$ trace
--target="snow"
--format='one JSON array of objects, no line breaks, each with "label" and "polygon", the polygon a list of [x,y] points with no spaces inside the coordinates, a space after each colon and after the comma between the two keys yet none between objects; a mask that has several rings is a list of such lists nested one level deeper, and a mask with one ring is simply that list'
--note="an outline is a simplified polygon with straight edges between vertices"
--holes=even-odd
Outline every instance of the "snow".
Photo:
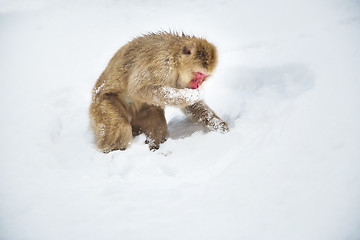
[{"label": "snow", "polygon": [[161,91],[164,95],[165,101],[168,102],[178,104],[182,102],[187,103],[187,105],[191,105],[201,100],[200,90],[190,89],[176,89],[172,87],[170,87],[164,86],[166,87],[161,87]]},{"label": "snow", "polygon": [[105,86],[105,82],[104,83],[103,82],[100,86],[93,91],[95,92],[93,93],[98,94],[101,89]]},{"label": "snow", "polygon": [[[360,239],[360,95],[360,27],[359,2],[352,0],[287,1],[283,0],[225,1],[145,1],[53,0],[49,1],[1,0],[0,5],[0,133],[0,239],[8,240],[119,239],[230,239]],[[203,37],[217,45],[220,57],[217,71],[202,87],[203,97],[219,116],[229,123],[229,133],[208,132],[202,127],[191,123],[178,109],[166,108],[170,139],[154,152],[149,151],[143,134],[136,138],[128,150],[104,154],[96,150],[89,126],[88,110],[91,100],[92,87],[114,53],[125,43],[137,35],[163,29],[172,29]]]}]

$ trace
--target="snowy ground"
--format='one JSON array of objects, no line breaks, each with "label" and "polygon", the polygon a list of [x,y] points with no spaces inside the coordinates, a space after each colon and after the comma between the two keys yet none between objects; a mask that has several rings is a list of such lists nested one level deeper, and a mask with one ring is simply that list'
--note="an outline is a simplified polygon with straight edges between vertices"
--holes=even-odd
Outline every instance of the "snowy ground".
[{"label": "snowy ground", "polygon": [[[80,0],[75,2],[68,0],[0,0],[0,240],[83,240],[202,239],[206,240],[265,239],[325,239],[360,239],[360,4],[357,0],[249,1],[187,1],[143,0],[121,1]],[[191,123],[176,109],[167,108],[167,118],[171,137],[157,152],[150,152],[144,143],[145,137],[140,135],[126,152],[117,151],[106,155],[96,151],[88,124],[88,109],[93,85],[115,51],[130,39],[140,34],[161,29],[178,30],[204,37],[218,46],[221,61],[213,78],[205,84],[203,91],[208,104],[230,124],[231,130],[226,134],[202,132],[202,128]]]}]

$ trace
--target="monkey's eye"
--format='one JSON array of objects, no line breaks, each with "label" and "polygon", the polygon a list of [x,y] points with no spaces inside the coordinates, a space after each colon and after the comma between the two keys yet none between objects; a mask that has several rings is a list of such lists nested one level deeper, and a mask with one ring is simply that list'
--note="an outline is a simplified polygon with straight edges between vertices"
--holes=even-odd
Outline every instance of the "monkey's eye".
[{"label": "monkey's eye", "polygon": [[191,53],[191,48],[185,46],[183,49],[183,54],[188,55],[192,54]]}]

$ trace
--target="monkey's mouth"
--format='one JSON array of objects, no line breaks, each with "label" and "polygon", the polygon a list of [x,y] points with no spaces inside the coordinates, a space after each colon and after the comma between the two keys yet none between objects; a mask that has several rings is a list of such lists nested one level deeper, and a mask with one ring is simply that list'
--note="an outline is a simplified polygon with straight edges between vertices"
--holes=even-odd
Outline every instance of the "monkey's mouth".
[{"label": "monkey's mouth", "polygon": [[194,75],[193,79],[191,80],[189,84],[189,88],[194,89],[196,89],[200,87],[200,86],[206,79],[206,78],[210,75],[202,72],[195,72]]}]

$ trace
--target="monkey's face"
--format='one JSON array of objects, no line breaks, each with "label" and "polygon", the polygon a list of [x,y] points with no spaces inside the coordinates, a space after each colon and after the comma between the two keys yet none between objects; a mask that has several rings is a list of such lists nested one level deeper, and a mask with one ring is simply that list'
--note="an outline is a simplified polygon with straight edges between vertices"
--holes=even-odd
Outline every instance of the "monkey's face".
[{"label": "monkey's face", "polygon": [[199,88],[202,83],[208,78],[215,68],[217,64],[217,54],[216,47],[212,44],[203,39],[193,38],[188,41],[182,49],[181,64],[182,71],[181,72],[181,81],[180,88],[190,88],[195,89]]},{"label": "monkey's face", "polygon": [[205,71],[205,69],[203,68],[198,67],[196,68],[188,68],[184,70],[179,72],[179,76],[176,87],[180,89],[185,88],[198,89],[201,85],[201,84],[211,76],[209,72]]}]

